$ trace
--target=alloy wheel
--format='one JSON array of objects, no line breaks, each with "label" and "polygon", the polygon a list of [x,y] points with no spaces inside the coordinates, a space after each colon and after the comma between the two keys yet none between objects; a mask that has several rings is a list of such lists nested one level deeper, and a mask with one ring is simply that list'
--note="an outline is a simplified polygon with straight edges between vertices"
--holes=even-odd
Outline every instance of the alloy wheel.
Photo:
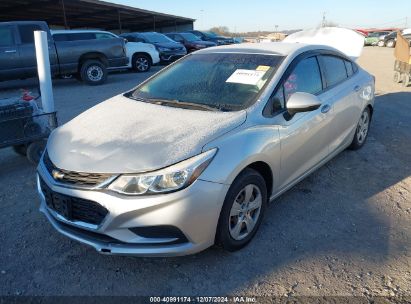
[{"label": "alloy wheel", "polygon": [[100,66],[94,65],[92,65],[87,68],[87,75],[90,80],[95,82],[100,81],[103,77],[104,73],[102,68]]},{"label": "alloy wheel", "polygon": [[136,69],[142,72],[146,71],[149,67],[149,63],[147,58],[142,57],[138,57],[135,62]]},{"label": "alloy wheel", "polygon": [[254,229],[257,223],[259,218],[262,205],[262,197],[261,190],[255,184],[250,184],[241,189],[236,197],[233,204],[230,212],[229,227],[229,231],[232,238],[236,240],[241,240],[247,237]]},{"label": "alloy wheel", "polygon": [[364,111],[361,116],[357,129],[357,134],[356,134],[358,142],[361,144],[364,142],[367,136],[369,127],[369,115],[368,111]]}]

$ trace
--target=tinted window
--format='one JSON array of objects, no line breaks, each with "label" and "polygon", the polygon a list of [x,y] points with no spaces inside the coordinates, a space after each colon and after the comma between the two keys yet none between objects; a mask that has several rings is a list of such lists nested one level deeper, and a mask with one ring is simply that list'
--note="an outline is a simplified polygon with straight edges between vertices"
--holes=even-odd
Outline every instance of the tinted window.
[{"label": "tinted window", "polygon": [[141,36],[142,36],[150,43],[159,43],[174,42],[173,40],[166,36],[162,34],[158,33],[142,33]]},{"label": "tinted window", "polygon": [[69,40],[66,34],[53,34],[53,37],[54,41],[67,41]]},{"label": "tinted window", "polygon": [[286,99],[290,98],[290,95],[296,92],[303,92],[312,94],[316,94],[322,91],[322,83],[321,76],[318,64],[316,57],[310,57],[299,62],[293,71],[284,83],[284,94]]},{"label": "tinted window", "polygon": [[0,26],[0,47],[10,46],[14,45],[14,38],[12,28],[7,26]]},{"label": "tinted window", "polygon": [[181,33],[180,35],[186,40],[190,42],[199,41],[201,41],[201,39],[199,39],[196,35],[189,33]]},{"label": "tinted window", "polygon": [[43,29],[38,25],[30,24],[26,25],[19,25],[18,27],[21,40],[21,43],[25,44],[29,44],[34,43],[34,31],[38,31]]},{"label": "tinted window", "polygon": [[323,61],[325,68],[325,74],[327,86],[331,86],[336,84],[342,81],[347,78],[347,73],[345,65],[344,60],[337,57],[331,56],[322,56]]},{"label": "tinted window", "polygon": [[68,34],[70,41],[88,40],[96,39],[95,33],[71,33],[73,34]]},{"label": "tinted window", "polygon": [[246,54],[234,54],[214,53],[212,54],[198,54],[189,56],[165,70],[134,91],[132,96],[149,102],[164,101],[183,102],[204,105],[229,111],[244,109],[254,102],[266,83],[276,71],[283,58],[279,56]]},{"label": "tinted window", "polygon": [[352,63],[349,61],[344,61],[345,64],[348,77],[352,76],[354,73],[354,71]]},{"label": "tinted window", "polygon": [[95,35],[96,39],[111,39],[116,38],[116,37],[110,34],[106,33],[96,33]]}]

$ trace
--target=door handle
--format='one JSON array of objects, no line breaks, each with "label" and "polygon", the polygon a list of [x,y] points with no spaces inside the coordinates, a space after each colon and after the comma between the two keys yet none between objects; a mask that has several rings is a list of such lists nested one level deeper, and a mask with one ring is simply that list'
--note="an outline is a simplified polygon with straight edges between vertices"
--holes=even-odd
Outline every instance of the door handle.
[{"label": "door handle", "polygon": [[357,92],[362,88],[358,85],[357,85],[354,87],[354,91]]},{"label": "door handle", "polygon": [[329,112],[331,108],[331,106],[327,104],[321,107],[321,112],[324,113],[324,114]]},{"label": "door handle", "polygon": [[4,51],[4,53],[15,53],[18,51],[14,50],[8,50]]}]

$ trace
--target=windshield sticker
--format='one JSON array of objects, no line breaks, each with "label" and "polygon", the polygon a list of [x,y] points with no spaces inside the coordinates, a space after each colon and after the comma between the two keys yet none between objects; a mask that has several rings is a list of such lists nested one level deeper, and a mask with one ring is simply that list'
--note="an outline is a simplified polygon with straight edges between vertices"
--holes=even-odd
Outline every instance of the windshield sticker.
[{"label": "windshield sticker", "polygon": [[238,69],[225,81],[228,83],[235,83],[253,85],[257,85],[258,83],[262,78],[266,72],[264,71],[252,70]]},{"label": "windshield sticker", "polygon": [[256,70],[259,71],[268,71],[270,68],[270,66],[261,65],[259,66],[258,66]]}]

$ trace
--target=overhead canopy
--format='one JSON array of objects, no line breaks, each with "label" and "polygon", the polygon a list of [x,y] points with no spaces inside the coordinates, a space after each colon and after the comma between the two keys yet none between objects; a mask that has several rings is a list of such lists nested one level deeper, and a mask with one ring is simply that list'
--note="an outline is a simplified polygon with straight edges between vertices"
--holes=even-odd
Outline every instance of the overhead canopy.
[{"label": "overhead canopy", "polygon": [[165,14],[117,4],[95,0],[0,0],[0,21],[9,21],[38,20],[45,21],[52,26],[60,26],[68,29],[79,28],[96,28],[108,30],[131,31],[160,31],[164,28],[192,28],[194,19]]}]

